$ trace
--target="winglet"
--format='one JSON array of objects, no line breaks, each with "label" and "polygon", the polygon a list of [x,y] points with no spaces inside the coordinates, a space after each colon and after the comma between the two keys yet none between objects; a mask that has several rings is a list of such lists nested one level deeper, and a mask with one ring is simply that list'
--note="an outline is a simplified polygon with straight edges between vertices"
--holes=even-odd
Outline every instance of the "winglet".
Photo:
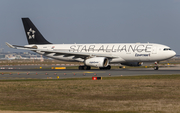
[{"label": "winglet", "polygon": [[6,45],[11,48],[15,48],[15,47],[7,42],[6,41]]}]

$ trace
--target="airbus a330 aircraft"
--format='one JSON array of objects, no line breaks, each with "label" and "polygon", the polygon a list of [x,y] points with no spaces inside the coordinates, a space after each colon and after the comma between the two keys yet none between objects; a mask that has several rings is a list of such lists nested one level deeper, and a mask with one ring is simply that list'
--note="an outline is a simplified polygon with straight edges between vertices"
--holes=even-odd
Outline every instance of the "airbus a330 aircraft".
[{"label": "airbus a330 aircraft", "polygon": [[[12,45],[6,42],[6,45],[10,47],[9,48],[30,50],[38,53],[45,56],[64,61],[77,62],[83,62],[85,66],[79,66],[79,70],[87,70],[91,69],[91,66],[98,67],[100,68],[98,69],[111,69],[111,68],[110,64],[115,63],[121,63],[122,65],[135,66],[141,66],[142,62],[157,62],[171,58],[177,54],[167,46],[159,44],[151,43],[117,43],[95,44],[53,44],[47,41],[42,35],[31,21],[29,18],[22,18],[22,21],[24,26],[25,32],[29,45],[20,46],[14,45]],[[155,66],[154,69],[158,71],[158,66]]]}]

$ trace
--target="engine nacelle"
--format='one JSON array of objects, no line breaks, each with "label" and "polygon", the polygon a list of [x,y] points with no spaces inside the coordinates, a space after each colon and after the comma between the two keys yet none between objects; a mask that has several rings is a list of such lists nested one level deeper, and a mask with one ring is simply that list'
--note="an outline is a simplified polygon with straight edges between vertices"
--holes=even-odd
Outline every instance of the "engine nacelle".
[{"label": "engine nacelle", "polygon": [[92,58],[86,59],[85,61],[85,65],[89,66],[100,67],[107,67],[109,65],[109,61],[108,58],[102,57],[94,57]]},{"label": "engine nacelle", "polygon": [[128,62],[124,63],[120,63],[123,65],[130,66],[142,66],[143,62]]}]

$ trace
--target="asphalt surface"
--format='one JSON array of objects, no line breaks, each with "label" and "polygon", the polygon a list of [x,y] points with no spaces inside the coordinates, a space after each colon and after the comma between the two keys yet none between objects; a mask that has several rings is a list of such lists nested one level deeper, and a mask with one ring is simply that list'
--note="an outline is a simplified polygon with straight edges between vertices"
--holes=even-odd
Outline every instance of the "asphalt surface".
[{"label": "asphalt surface", "polygon": [[159,75],[176,74],[180,74],[180,67],[169,67],[161,68],[158,70],[153,70],[153,68],[139,68],[121,69],[102,70],[95,70],[97,69],[91,70],[85,70],[67,69],[63,70],[45,69],[30,69],[15,67],[7,67],[5,68],[1,68],[0,71],[0,80],[7,79],[57,79],[57,75],[59,78],[59,79],[68,78],[75,78],[90,77],[88,78],[95,76],[99,77],[116,76],[127,76],[146,75]]}]

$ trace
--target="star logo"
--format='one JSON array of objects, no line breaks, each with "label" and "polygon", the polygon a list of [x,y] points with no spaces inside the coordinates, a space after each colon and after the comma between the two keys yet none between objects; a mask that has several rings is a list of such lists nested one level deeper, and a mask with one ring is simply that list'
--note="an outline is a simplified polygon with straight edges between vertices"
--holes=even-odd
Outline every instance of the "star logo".
[{"label": "star logo", "polygon": [[31,28],[30,28],[28,33],[27,31],[27,35],[29,36],[29,39],[34,39],[35,37],[35,31]]}]

